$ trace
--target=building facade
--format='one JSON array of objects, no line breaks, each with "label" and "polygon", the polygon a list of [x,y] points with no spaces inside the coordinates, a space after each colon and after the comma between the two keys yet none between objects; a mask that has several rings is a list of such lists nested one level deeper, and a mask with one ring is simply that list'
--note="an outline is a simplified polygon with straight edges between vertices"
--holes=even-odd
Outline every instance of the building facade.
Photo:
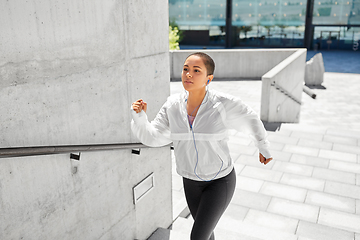
[{"label": "building facade", "polygon": [[310,49],[340,49],[357,50],[360,38],[360,0],[245,0],[169,0],[169,11],[170,21],[178,26],[183,32],[182,45],[222,46],[227,47],[306,47]]}]

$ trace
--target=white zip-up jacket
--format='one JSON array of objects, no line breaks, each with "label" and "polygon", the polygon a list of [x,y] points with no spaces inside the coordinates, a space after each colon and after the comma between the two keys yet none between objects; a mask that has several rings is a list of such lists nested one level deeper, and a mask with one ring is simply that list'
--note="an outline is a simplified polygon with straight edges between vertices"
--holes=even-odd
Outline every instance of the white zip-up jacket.
[{"label": "white zip-up jacket", "polygon": [[186,107],[187,95],[183,93],[170,96],[160,110],[153,121],[149,122],[146,113],[142,111],[138,113],[131,109],[133,119],[131,123],[131,127],[133,132],[140,141],[147,146],[158,147],[173,143],[174,147],[176,162],[177,173],[186,178],[199,181],[217,179],[227,175],[233,170],[233,162],[231,158],[227,144],[228,138],[228,129],[234,129],[249,134],[258,148],[260,153],[266,158],[270,158],[269,143],[266,138],[267,134],[265,129],[257,114],[249,107],[242,102],[239,98],[212,90],[208,90],[198,111],[191,128],[188,120]]}]

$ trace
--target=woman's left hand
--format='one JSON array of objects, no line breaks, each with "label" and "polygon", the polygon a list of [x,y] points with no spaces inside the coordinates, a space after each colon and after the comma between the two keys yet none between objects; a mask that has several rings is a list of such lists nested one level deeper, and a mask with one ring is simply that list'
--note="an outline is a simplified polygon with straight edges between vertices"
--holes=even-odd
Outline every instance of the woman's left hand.
[{"label": "woman's left hand", "polygon": [[271,158],[266,159],[260,152],[259,154],[259,158],[260,162],[264,164],[265,165],[271,161],[273,159]]}]

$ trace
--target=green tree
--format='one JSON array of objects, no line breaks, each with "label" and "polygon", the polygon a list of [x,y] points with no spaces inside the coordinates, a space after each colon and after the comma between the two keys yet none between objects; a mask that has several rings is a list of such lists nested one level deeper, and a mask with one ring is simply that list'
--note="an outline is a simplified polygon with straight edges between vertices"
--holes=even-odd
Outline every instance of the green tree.
[{"label": "green tree", "polygon": [[179,50],[179,38],[180,40],[179,31],[177,27],[176,27],[169,26],[169,49],[172,50]]},{"label": "green tree", "polygon": [[183,32],[181,31],[176,23],[175,19],[173,19],[169,21],[169,49],[172,50],[179,50],[179,43],[183,38]]}]

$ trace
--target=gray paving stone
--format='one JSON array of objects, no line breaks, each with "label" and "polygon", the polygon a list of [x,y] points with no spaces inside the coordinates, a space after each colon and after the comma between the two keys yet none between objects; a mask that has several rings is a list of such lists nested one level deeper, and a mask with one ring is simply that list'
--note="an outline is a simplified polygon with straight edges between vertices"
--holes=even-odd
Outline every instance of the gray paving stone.
[{"label": "gray paving stone", "polygon": [[276,143],[290,144],[295,145],[299,142],[299,138],[293,137],[284,136],[280,135],[276,132],[277,133],[269,133],[269,134],[268,138],[271,143],[271,144],[275,142]]},{"label": "gray paving stone", "polygon": [[299,132],[301,131],[297,131],[291,132],[293,133],[289,136],[297,138],[313,140],[322,141],[324,135],[319,133],[315,133],[307,132],[304,130],[303,131]]},{"label": "gray paving stone", "polygon": [[333,147],[333,143],[326,142],[313,140],[307,139],[300,139],[297,145],[300,146],[314,148],[326,149],[331,150]]},{"label": "gray paving stone", "polygon": [[299,236],[297,240],[315,240],[317,239],[310,238]]},{"label": "gray paving stone", "polygon": [[245,168],[245,165],[240,163],[236,163],[235,161],[234,165],[235,173],[238,174]]},{"label": "gray paving stone", "polygon": [[240,189],[252,192],[259,192],[264,182],[263,180],[260,180],[252,178],[241,176],[237,176],[237,180],[236,187]]},{"label": "gray paving stone", "polygon": [[262,240],[262,239],[246,235],[243,234],[238,232],[234,232],[233,230],[229,229],[225,229],[218,227],[216,228],[215,228],[214,232],[216,239],[236,240],[242,239],[243,240]]},{"label": "gray paving stone", "polygon": [[356,178],[354,173],[351,173],[334,170],[321,168],[315,167],[312,176],[316,178],[321,179],[333,181],[338,182],[351,184],[355,184],[355,182]]},{"label": "gray paving stone", "polygon": [[275,132],[276,135],[285,136],[290,137],[290,136],[292,132],[291,130],[285,130],[281,128],[280,130]]},{"label": "gray paving stone", "polygon": [[242,221],[234,220],[230,222],[225,222],[221,219],[217,225],[217,229],[221,229],[225,231],[229,231],[237,233],[239,237],[236,239],[247,240],[297,240],[297,236],[291,233],[283,232],[272,229],[272,226],[265,227],[263,223],[261,226],[253,224],[248,224]]},{"label": "gray paving stone", "polygon": [[338,211],[325,208],[321,208],[320,211],[318,223],[320,224],[345,230],[347,231],[360,233],[360,216],[355,214],[346,213]]},{"label": "gray paving stone", "polygon": [[247,207],[241,206],[237,204],[234,204],[230,203],[224,214],[228,220],[244,220],[249,210],[249,208]]},{"label": "gray paving stone", "polygon": [[273,157],[274,161],[289,161],[291,157],[292,153],[284,152],[285,151],[280,151],[272,150],[271,153]]},{"label": "gray paving stone", "polygon": [[358,146],[357,145],[358,140],[355,138],[344,137],[329,135],[324,135],[324,137],[323,141],[328,142],[334,143],[345,144],[354,146]]},{"label": "gray paving stone", "polygon": [[270,151],[276,150],[279,151],[283,150],[283,149],[285,145],[286,144],[274,142],[271,142],[270,149]]},{"label": "gray paving stone", "polygon": [[360,234],[359,233],[355,233],[355,240],[360,240]]},{"label": "gray paving stone", "polygon": [[274,165],[272,169],[272,170],[289,173],[306,176],[311,176],[313,171],[313,167],[295,163],[287,162],[276,161],[275,163],[274,161]]},{"label": "gray paving stone", "polygon": [[336,151],[320,149],[319,157],[324,158],[338,160],[343,161],[356,163],[357,161],[357,155],[355,154],[338,151]]},{"label": "gray paving stone", "polygon": [[352,173],[356,173],[360,174],[360,165],[356,163],[343,162],[341,161],[331,160],[330,162],[329,169],[332,169],[340,171],[348,172]]},{"label": "gray paving stone", "polygon": [[325,180],[317,179],[315,178],[302,176],[293,174],[285,173],[282,178],[281,177],[280,183],[289,185],[301,188],[314,190],[319,191],[323,191],[325,186]]},{"label": "gray paving stone", "polygon": [[[318,134],[322,135],[326,133],[329,127],[316,125],[306,124],[306,123],[301,125],[297,124],[285,123],[281,125],[281,131],[286,130],[295,132],[312,133]],[[311,103],[314,103],[314,101],[311,101]]]},{"label": "gray paving stone", "polygon": [[230,156],[234,163],[235,163],[240,156],[242,154],[230,152]]},{"label": "gray paving stone", "polygon": [[319,155],[319,149],[306,147],[294,145],[290,145],[286,144],[283,150],[285,152],[299,154],[308,156],[312,156],[315,157]]},{"label": "gray paving stone", "polygon": [[[248,166],[253,166],[259,168],[263,166],[259,161],[257,156],[252,156],[244,154],[240,154],[238,158],[237,158],[235,162],[241,164]],[[270,168],[269,166],[268,168]]]},{"label": "gray paving stone", "polygon": [[360,215],[360,201],[358,198],[356,201],[356,214]]},{"label": "gray paving stone", "polygon": [[325,183],[325,187],[324,192],[325,192],[338,195],[341,196],[348,197],[356,199],[360,199],[360,186],[349,184],[328,181],[328,182]]},{"label": "gray paving stone", "polygon": [[250,146],[246,146],[239,144],[231,142],[229,142],[228,145],[229,149],[231,153],[237,153],[241,154],[252,155],[256,153],[258,151],[256,147]]},{"label": "gray paving stone", "polygon": [[250,209],[246,216],[244,220],[245,223],[258,225],[260,226],[264,224],[265,223],[271,223],[271,227],[273,230],[277,230],[282,232],[286,232],[295,234],[296,229],[299,221],[295,219],[280,215],[261,211]]},{"label": "gray paving stone", "polygon": [[320,192],[314,191],[309,191],[306,197],[305,203],[318,206],[341,211],[350,213],[354,213],[356,212],[355,207],[356,203],[355,199],[350,198],[346,197],[337,196],[337,195]]},{"label": "gray paving stone", "polygon": [[255,193],[243,190],[237,189],[236,188],[232,201],[233,204],[237,204],[237,205],[253,209],[257,209],[260,210],[265,211],[271,199],[271,197],[260,193]]},{"label": "gray paving stone", "polygon": [[326,132],[327,135],[331,135],[344,137],[348,137],[358,139],[360,139],[360,130],[341,129],[339,129],[329,128]]},{"label": "gray paving stone", "polygon": [[359,185],[360,187],[360,174],[357,174],[356,177],[356,185]]},{"label": "gray paving stone", "polygon": [[305,189],[300,188],[277,183],[265,182],[260,191],[260,193],[270,196],[276,197],[279,198],[291,200],[293,201],[304,202],[306,195],[307,190]]},{"label": "gray paving stone", "polygon": [[358,146],[342,144],[338,143],[335,143],[333,147],[333,150],[336,151],[347,152],[349,153],[360,154],[360,148]]},{"label": "gray paving stone", "polygon": [[290,161],[295,163],[318,167],[324,168],[328,168],[330,160],[322,158],[317,157],[313,157],[296,154],[292,154]]},{"label": "gray paving stone", "polygon": [[264,180],[267,182],[271,181],[272,182],[279,182],[281,178],[282,174],[281,172],[273,171],[269,169],[264,168],[260,168],[251,166],[246,166],[239,175],[243,176],[257,179]]},{"label": "gray paving stone", "polygon": [[354,238],[354,234],[355,233],[338,229],[337,229],[319,224],[312,223],[304,221],[300,221],[299,224],[296,234],[303,237],[307,237],[316,240],[353,240]]},{"label": "gray paving stone", "polygon": [[318,219],[319,209],[321,209],[317,206],[314,206],[307,204],[292,201],[281,199],[276,198],[272,198],[272,199],[267,210],[269,212],[278,214],[284,216],[316,223]]}]

